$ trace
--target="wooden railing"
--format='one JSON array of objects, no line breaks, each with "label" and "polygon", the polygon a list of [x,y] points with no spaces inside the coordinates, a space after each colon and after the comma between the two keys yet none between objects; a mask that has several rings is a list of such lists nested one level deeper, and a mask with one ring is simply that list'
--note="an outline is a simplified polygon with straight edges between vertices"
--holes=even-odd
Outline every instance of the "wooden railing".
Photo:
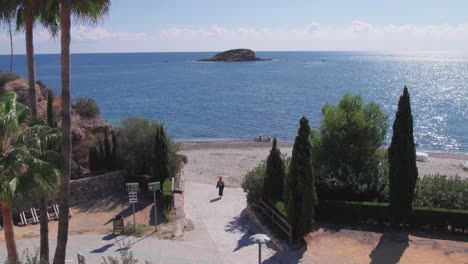
[{"label": "wooden railing", "polygon": [[261,199],[260,200],[258,206],[258,207],[265,215],[265,216],[269,217],[273,224],[274,224],[282,231],[288,236],[289,243],[292,244],[292,227],[284,217],[279,214],[268,204]]}]

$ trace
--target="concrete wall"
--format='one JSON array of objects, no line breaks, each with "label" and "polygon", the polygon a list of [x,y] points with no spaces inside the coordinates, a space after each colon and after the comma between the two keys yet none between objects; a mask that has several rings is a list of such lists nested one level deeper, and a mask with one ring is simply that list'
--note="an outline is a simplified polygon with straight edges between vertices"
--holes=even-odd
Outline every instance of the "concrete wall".
[{"label": "concrete wall", "polygon": [[70,180],[70,205],[72,206],[88,202],[91,200],[100,198],[119,193],[125,193],[125,177],[128,173],[124,170],[119,171],[114,171],[91,177],[75,180]]}]

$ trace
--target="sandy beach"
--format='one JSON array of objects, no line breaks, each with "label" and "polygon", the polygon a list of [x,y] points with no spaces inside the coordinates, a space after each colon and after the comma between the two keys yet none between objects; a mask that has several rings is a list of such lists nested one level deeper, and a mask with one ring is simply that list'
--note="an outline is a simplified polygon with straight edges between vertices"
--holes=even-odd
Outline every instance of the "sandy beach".
[{"label": "sandy beach", "polygon": [[[187,142],[178,142],[181,153],[185,154],[189,160],[185,170],[191,170],[189,181],[193,181],[207,183],[215,183],[218,176],[223,176],[228,186],[235,187],[239,187],[243,177],[246,173],[267,158],[272,142],[238,141],[192,141]],[[468,170],[464,170],[463,164],[468,163],[468,154],[456,153],[428,152],[429,156],[429,161],[423,162],[417,162],[419,176],[438,174],[450,176],[459,176],[463,178],[468,178]],[[290,156],[292,152],[293,142],[280,142],[279,147],[282,153]]]}]

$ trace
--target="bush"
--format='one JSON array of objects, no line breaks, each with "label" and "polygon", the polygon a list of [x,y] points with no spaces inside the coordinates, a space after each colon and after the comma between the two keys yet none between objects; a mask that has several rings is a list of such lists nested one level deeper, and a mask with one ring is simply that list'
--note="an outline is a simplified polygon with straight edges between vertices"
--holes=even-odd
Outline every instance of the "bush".
[{"label": "bush", "polygon": [[441,175],[428,175],[418,179],[416,185],[415,198],[414,196],[413,206],[418,206],[439,208],[462,209],[468,209],[468,179],[463,179],[459,177],[449,177]]},{"label": "bush", "polygon": [[149,228],[149,227],[145,225],[137,224],[134,227],[133,223],[127,223],[124,227],[122,231],[122,234],[127,236],[132,235],[136,237],[141,237]]},{"label": "bush", "polygon": [[72,106],[73,109],[83,118],[92,118],[97,117],[100,115],[100,111],[98,106],[94,99],[90,98],[79,97],[76,101]]},{"label": "bush", "polygon": [[[323,220],[341,223],[378,223],[391,222],[392,218],[389,203],[358,202],[342,201],[321,201],[319,204],[317,214],[318,219]],[[405,220],[404,223],[420,227],[447,228],[450,226],[452,230],[457,229],[462,231],[468,228],[468,210],[460,210],[436,208],[418,207],[414,207]]]},{"label": "bush", "polygon": [[263,197],[263,189],[264,181],[266,173],[266,162],[262,161],[259,165],[247,173],[244,177],[242,181],[241,186],[247,194],[247,201],[250,203],[254,203]]},{"label": "bush", "polygon": [[0,71],[0,93],[3,89],[4,85],[8,82],[18,79],[20,77],[13,73],[7,73]]},{"label": "bush", "polygon": [[[121,159],[123,168],[127,169],[130,174],[138,175],[139,174],[154,175],[153,169],[154,159],[154,149],[156,132],[161,126],[161,124],[155,121],[150,121],[146,118],[134,117],[130,117],[122,120],[122,126],[116,130],[117,136],[119,139],[119,146],[117,150],[117,156]],[[169,143],[168,154],[170,177],[173,177],[177,171],[180,160],[177,154],[178,146],[176,145],[168,138]]]},{"label": "bush", "polygon": [[388,171],[386,152],[382,148],[387,131],[387,116],[383,114],[379,106],[374,103],[364,105],[362,97],[345,94],[336,107],[326,104],[322,109],[323,118],[321,122],[320,130],[311,130],[313,160],[314,167],[317,177],[317,186],[319,199],[371,200],[381,200],[383,191],[385,187],[385,176]]}]

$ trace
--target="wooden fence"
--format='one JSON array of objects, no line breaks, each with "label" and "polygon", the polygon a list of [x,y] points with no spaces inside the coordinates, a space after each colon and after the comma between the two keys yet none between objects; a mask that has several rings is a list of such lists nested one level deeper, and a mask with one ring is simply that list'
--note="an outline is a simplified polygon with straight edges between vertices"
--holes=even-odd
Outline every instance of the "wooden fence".
[{"label": "wooden fence", "polygon": [[279,214],[268,204],[261,199],[258,205],[258,207],[272,222],[274,224],[282,231],[288,236],[289,242],[291,245],[292,243],[292,227],[284,217]]}]

